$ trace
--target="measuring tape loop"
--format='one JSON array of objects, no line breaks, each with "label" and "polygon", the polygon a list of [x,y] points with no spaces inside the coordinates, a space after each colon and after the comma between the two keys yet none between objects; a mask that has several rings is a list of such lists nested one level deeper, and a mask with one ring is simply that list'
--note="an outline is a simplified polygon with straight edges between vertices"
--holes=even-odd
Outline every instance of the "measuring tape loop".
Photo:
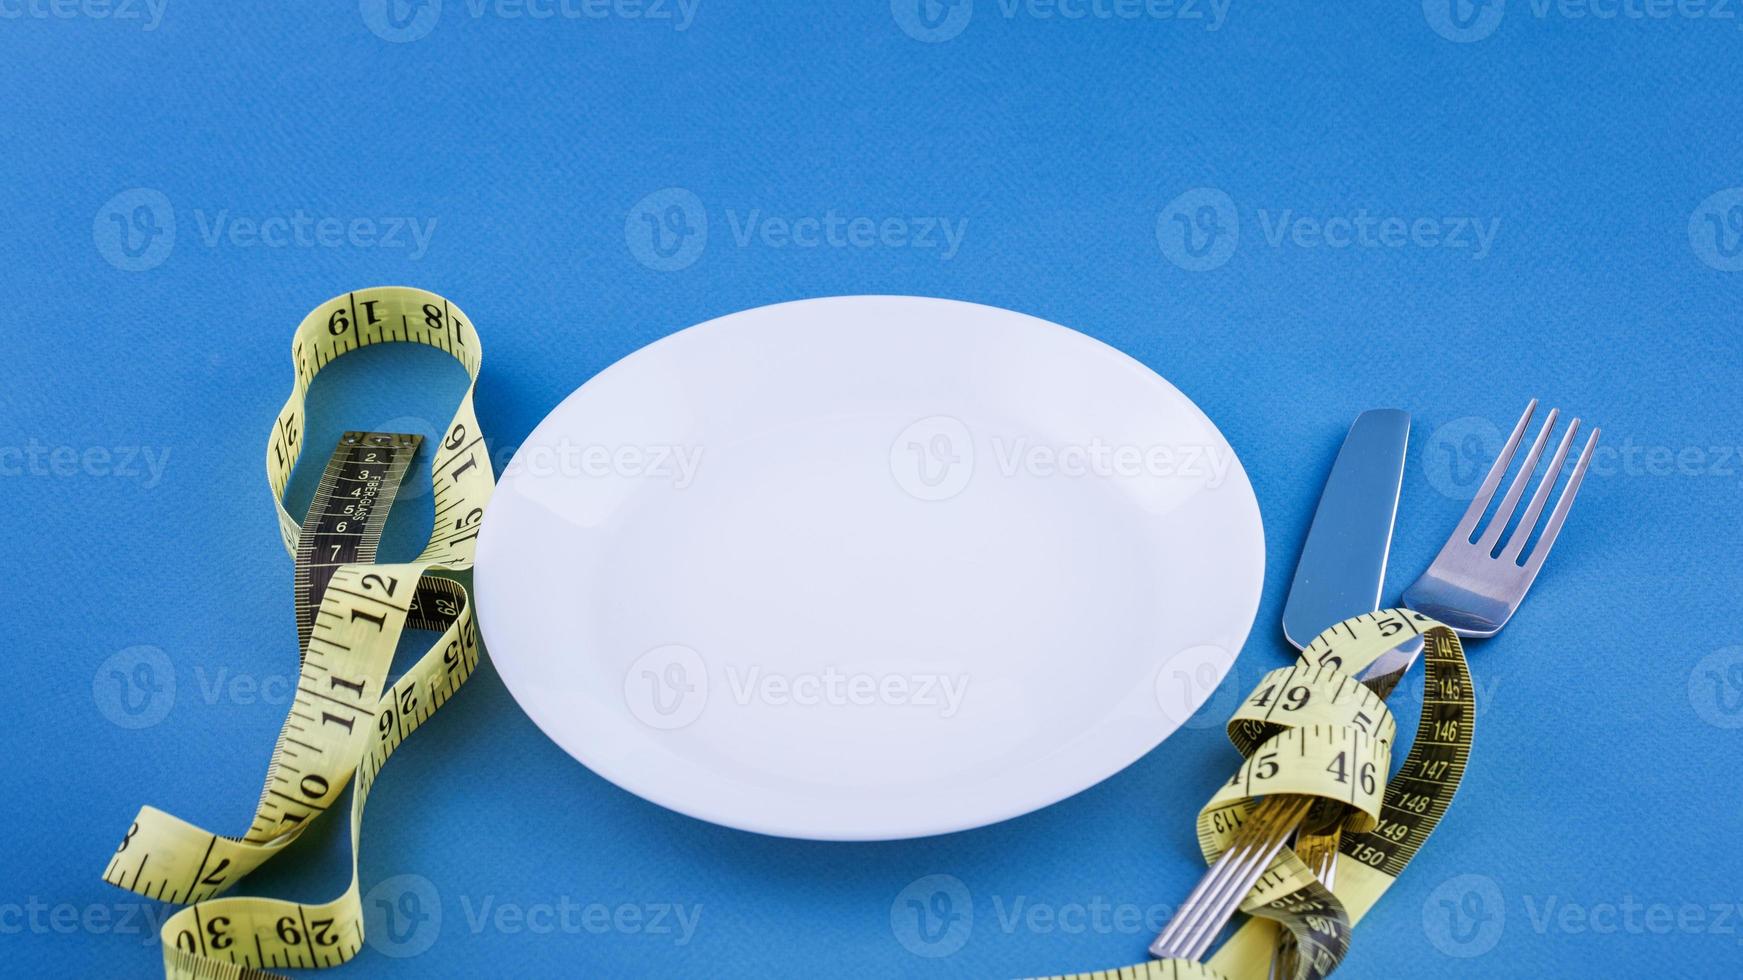
[{"label": "measuring tape loop", "polygon": [[[1327,889],[1291,849],[1284,847],[1240,905],[1250,917],[1205,965],[1183,960],[1155,960],[1123,968],[1056,977],[1049,980],[1267,980],[1280,928],[1294,935],[1299,952],[1292,980],[1319,980],[1333,971],[1347,954],[1351,929],[1395,881],[1440,821],[1457,790],[1468,760],[1476,711],[1468,669],[1458,635],[1431,618],[1406,609],[1390,609],[1355,617],[1322,632],[1292,666],[1268,672],[1231,717],[1228,735],[1245,759],[1233,779],[1219,788],[1198,816],[1198,838],[1207,863],[1224,853],[1261,797],[1283,793],[1333,799],[1348,807],[1335,888]],[[1415,636],[1423,639],[1423,707],[1414,740],[1398,772],[1387,780],[1396,723],[1381,697],[1356,680],[1361,670]]]},{"label": "measuring tape loop", "polygon": [[[142,808],[104,870],[104,880],[146,896],[188,906],[166,920],[161,932],[166,976],[173,978],[264,978],[266,969],[324,967],[346,962],[362,948],[364,937],[357,859],[363,809],[374,781],[393,752],[464,684],[476,667],[479,648],[474,614],[465,586],[450,576],[470,569],[480,522],[494,482],[471,400],[482,359],[478,339],[466,317],[441,296],[411,287],[379,287],[336,296],[304,317],[293,338],[294,387],[268,438],[266,466],[284,544],[293,559],[301,667],[296,694],[273,751],[253,821],[241,836],[217,835],[149,805]],[[306,517],[299,524],[284,507],[284,494],[303,447],[306,393],[318,371],[345,353],[387,341],[423,344],[447,351],[465,367],[471,382],[430,460],[435,520],[429,540],[414,562],[375,565],[376,548],[400,481],[419,447],[421,436],[347,431],[327,464]],[[336,804],[349,784],[353,789],[350,811],[352,879],[344,894],[326,903],[302,903],[259,897],[216,897],[294,842],[311,823]],[[437,632],[439,637],[399,678],[388,680],[399,637],[407,628]]]}]

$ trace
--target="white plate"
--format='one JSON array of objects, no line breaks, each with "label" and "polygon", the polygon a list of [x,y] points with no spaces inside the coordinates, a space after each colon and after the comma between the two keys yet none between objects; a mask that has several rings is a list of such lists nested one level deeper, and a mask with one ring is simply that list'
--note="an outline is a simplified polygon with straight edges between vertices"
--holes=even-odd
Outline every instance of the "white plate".
[{"label": "white plate", "polygon": [[1090,337],[1033,317],[971,303],[866,295],[794,302],[737,313],[677,333],[624,358],[576,390],[533,431],[505,472],[484,521],[475,577],[488,654],[524,711],[558,744],[601,776],[657,804],[719,824],[780,836],[846,840],[893,839],[962,830],[1026,813],[1096,784],[1154,748],[1207,698],[1245,640],[1257,608],[1263,568],[1263,533],[1251,486],[1227,441],[1187,397],[1140,363]]}]

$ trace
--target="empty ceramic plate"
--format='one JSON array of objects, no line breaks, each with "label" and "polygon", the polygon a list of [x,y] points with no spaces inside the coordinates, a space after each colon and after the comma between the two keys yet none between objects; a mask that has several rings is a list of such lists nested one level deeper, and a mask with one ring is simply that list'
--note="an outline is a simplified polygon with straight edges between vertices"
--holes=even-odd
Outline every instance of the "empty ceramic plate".
[{"label": "empty ceramic plate", "polygon": [[480,620],[488,653],[522,709],[560,746],[607,780],[660,805],[727,826],[798,838],[868,840],[946,833],[1012,817],[1060,800],[1115,773],[1163,741],[1210,695],[1249,633],[1261,589],[1264,543],[1256,501],[1236,454],[1204,413],[1165,380],[1127,355],[1065,327],[1003,309],[936,299],[864,295],[786,303],[722,317],[664,338],[607,368],[567,398],[531,433],[505,472],[484,520],[475,576]]}]

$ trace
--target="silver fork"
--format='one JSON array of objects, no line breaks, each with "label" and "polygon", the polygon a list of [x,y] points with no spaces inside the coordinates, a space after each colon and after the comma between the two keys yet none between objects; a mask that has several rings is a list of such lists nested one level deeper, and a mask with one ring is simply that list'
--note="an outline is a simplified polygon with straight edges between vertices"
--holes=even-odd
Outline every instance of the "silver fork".
[{"label": "silver fork", "polygon": [[[1519,446],[1539,403],[1533,398],[1516,425],[1468,509],[1428,570],[1403,593],[1405,606],[1441,621],[1463,636],[1490,637],[1500,630],[1516,609],[1537,576],[1572,507],[1590,463],[1601,430],[1593,428],[1535,546],[1524,562],[1520,559],[1550,496],[1581,423],[1577,418],[1570,423],[1534,495],[1504,546],[1497,547],[1538,465],[1560,411],[1551,410],[1486,530],[1478,537],[1476,531]],[[1209,870],[1148,950],[1154,957],[1200,960],[1309,809],[1310,798],[1282,794],[1261,800],[1228,849]],[[1361,676],[1364,683],[1384,694],[1408,667],[1413,656],[1399,664],[1397,658],[1384,657]],[[1335,871],[1336,833],[1316,834],[1310,866],[1327,878]]]}]

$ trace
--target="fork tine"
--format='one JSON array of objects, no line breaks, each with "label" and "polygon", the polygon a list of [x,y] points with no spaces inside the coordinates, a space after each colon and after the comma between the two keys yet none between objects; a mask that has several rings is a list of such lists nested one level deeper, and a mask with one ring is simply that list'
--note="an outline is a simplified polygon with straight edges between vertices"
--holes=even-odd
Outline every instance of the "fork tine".
[{"label": "fork tine", "polygon": [[1593,455],[1601,430],[1594,427],[1584,446],[1568,482],[1559,498],[1540,538],[1524,566],[1528,581],[1535,577],[1547,556],[1574,502]]},{"label": "fork tine", "polygon": [[1479,546],[1485,553],[1493,553],[1500,536],[1507,526],[1517,506],[1537,468],[1538,463],[1559,415],[1559,409],[1551,409],[1533,442],[1532,446],[1493,517],[1492,522],[1479,541]]},{"label": "fork tine", "polygon": [[1538,400],[1533,398],[1503,447],[1455,531],[1455,538],[1469,542],[1476,527],[1506,471],[1538,404]]},{"label": "fork tine", "polygon": [[1565,432],[1538,488],[1510,538],[1501,557],[1505,560],[1516,563],[1541,515],[1582,422],[1576,417]]}]

